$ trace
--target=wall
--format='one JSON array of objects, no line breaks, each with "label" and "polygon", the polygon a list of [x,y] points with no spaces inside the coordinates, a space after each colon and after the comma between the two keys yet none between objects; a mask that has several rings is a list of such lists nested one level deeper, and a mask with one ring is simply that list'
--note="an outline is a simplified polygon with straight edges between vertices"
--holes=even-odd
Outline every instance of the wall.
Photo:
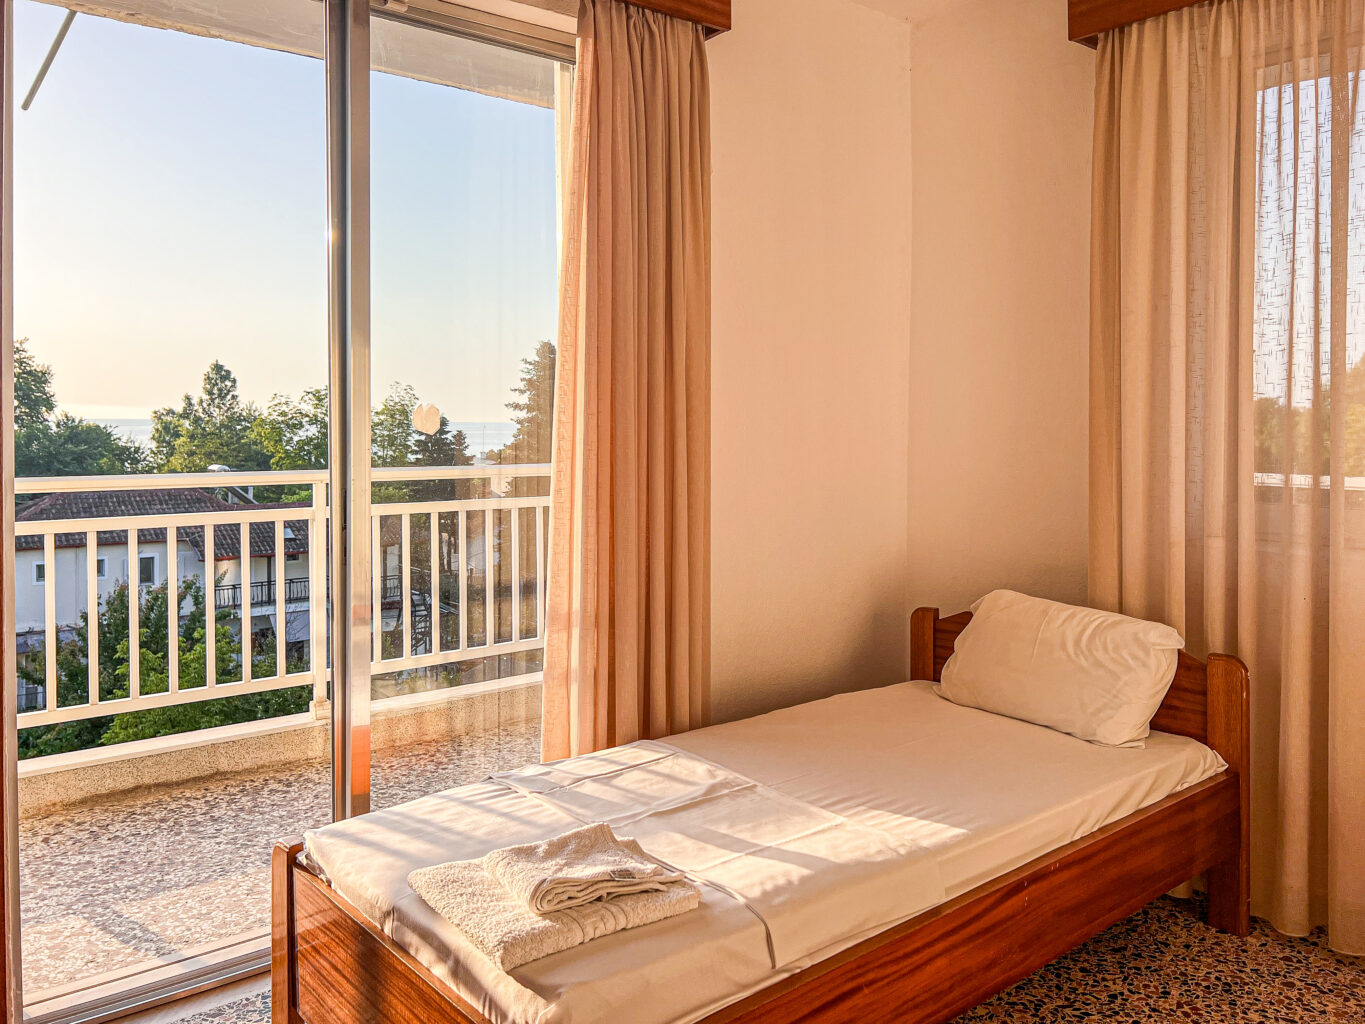
[{"label": "wall", "polygon": [[[76,547],[59,547],[55,549],[55,564],[50,577],[56,581],[55,606],[56,623],[60,626],[76,626],[87,605],[87,553],[83,544]],[[16,552],[15,571],[16,626],[19,631],[40,630],[45,626],[46,584],[35,584],[34,579],[35,566],[44,561],[43,549],[24,549]],[[128,580],[128,548],[125,544],[99,544],[96,557],[105,559],[105,574],[97,577],[97,594],[101,603]],[[149,555],[155,559],[157,580],[165,578],[166,546],[164,539],[159,542],[144,542],[139,545],[139,560]],[[179,545],[183,574],[190,573],[184,554],[191,550],[187,543]]]},{"label": "wall", "polygon": [[1058,0],[911,0],[934,12],[912,24],[913,240],[909,422],[908,570],[910,603],[957,611],[991,588],[1006,586],[1062,600],[1085,601],[1087,576],[1087,373],[1090,156],[1093,114],[1093,52],[1066,39],[1066,4]]},{"label": "wall", "polygon": [[905,674],[907,389],[909,368],[910,40],[908,23],[845,0],[743,0],[734,5],[735,30],[709,43],[712,79],[713,195],[713,709],[718,722],[844,690],[898,682]]}]

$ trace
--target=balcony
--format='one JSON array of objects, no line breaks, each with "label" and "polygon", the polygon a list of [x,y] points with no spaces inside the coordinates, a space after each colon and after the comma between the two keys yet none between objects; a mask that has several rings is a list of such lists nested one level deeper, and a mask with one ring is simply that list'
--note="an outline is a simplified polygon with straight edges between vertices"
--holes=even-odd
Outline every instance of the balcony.
[{"label": "balcony", "polygon": [[[240,608],[242,601],[242,585],[238,583],[215,587],[215,607],[219,609]],[[251,603],[253,607],[269,606],[275,602],[277,580],[253,582],[250,587]],[[285,605],[309,603],[310,581],[306,578],[285,580]],[[398,592],[397,587],[398,579],[394,577],[394,597]],[[385,591],[387,597],[389,586],[389,579],[385,579]]]},{"label": "balcony", "polygon": [[[163,985],[173,975],[217,976],[261,966],[268,922],[270,840],[324,823],[329,817],[330,742],[325,559],[312,541],[328,534],[324,476],[306,473],[19,480],[19,494],[102,494],[96,516],[21,519],[15,526],[21,578],[18,615],[27,643],[21,657],[21,737],[85,723],[140,721],[140,713],[199,707],[250,695],[293,694],[295,712],[24,758],[20,765],[22,905],[26,1007],[33,1021],[58,1020],[75,1006]],[[449,481],[449,497],[399,498],[373,507],[372,777],[374,806],[385,806],[539,759],[540,658],[543,649],[548,467],[375,470],[375,484]],[[146,509],[167,489],[211,492],[227,484],[307,489],[313,500],[132,514],[124,505]],[[127,634],[111,634],[109,620],[122,595]],[[214,629],[206,624],[205,592],[212,592]],[[128,566],[141,574],[129,601]],[[179,495],[178,509],[199,500]]]}]

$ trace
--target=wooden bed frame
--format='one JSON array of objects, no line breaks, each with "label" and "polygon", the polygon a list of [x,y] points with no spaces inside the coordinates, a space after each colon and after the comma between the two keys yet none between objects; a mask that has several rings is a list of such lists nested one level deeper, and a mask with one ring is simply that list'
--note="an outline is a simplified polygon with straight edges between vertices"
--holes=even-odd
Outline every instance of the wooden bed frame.
[{"label": "wooden bed frame", "polygon": [[[706,1018],[703,1024],[834,1024],[838,1022],[940,1024],[992,996],[1183,882],[1206,873],[1209,924],[1241,936],[1249,932],[1248,791],[1248,672],[1240,659],[1214,654],[1206,663],[1181,652],[1171,688],[1153,722],[1154,728],[1204,741],[1227,761],[1230,770],[1145,808],[785,979]],[[273,852],[272,1024],[491,1024],[487,1019],[388,937],[299,861],[300,842],[281,842]],[[937,679],[971,613],[940,618],[936,609],[920,609],[911,617],[913,678]]]}]

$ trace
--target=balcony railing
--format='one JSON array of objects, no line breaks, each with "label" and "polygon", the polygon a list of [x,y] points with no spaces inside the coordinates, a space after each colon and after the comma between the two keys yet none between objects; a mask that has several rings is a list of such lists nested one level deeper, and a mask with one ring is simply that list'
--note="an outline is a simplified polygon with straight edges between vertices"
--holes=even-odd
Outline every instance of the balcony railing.
[{"label": "balcony railing", "polygon": [[[242,584],[232,584],[215,586],[215,607],[220,610],[240,607],[242,602]],[[306,578],[285,579],[285,604],[308,603],[310,594],[310,580]],[[253,582],[250,587],[251,602],[253,607],[272,604],[275,599],[277,580]]]},{"label": "balcony railing", "polygon": [[[319,704],[327,699],[326,473],[322,471],[19,478],[17,494],[164,490],[170,488],[311,487],[310,502],[282,507],[244,505],[226,511],[16,521],[16,537],[41,537],[46,579],[41,589],[43,636],[40,658],[46,683],[40,705],[18,715],[23,728],[307,685]],[[372,669],[377,674],[448,665],[543,648],[549,497],[508,495],[513,480],[548,480],[548,465],[374,468],[373,482],[488,480],[487,497],[375,503],[371,515],[374,627]],[[127,696],[102,697],[98,629],[87,629],[86,686],[80,701],[58,700],[59,631],[75,624],[80,612],[101,608],[99,558],[108,558],[110,533],[126,535],[127,566],[139,566],[140,533],[155,530],[168,555],[161,567],[169,608],[179,608],[181,615],[167,615],[166,685],[148,693],[142,688],[140,600],[128,603]],[[181,687],[179,638],[185,618],[179,543],[197,540],[200,584],[212,588],[215,613],[234,610],[240,645],[240,679],[217,679],[216,630],[205,630],[205,681]],[[71,547],[71,535],[84,535],[84,572],[62,577],[56,555],[59,537]],[[264,677],[253,675],[253,644],[274,643],[275,671]],[[299,554],[307,575],[276,585],[287,554]],[[306,552],[286,549],[287,524],[306,524]],[[225,560],[215,555],[215,539],[234,529],[235,553]],[[274,559],[273,579],[253,580],[253,532],[256,562]],[[242,586],[250,588],[250,616],[242,608]],[[240,583],[218,584],[223,575],[235,573]],[[262,552],[262,528],[274,541]]]}]

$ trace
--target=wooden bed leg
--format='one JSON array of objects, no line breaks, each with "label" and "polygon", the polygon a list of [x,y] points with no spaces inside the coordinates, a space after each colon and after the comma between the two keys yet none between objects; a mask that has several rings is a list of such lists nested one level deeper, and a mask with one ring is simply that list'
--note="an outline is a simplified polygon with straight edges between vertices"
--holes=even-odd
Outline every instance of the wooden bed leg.
[{"label": "wooden bed leg", "polygon": [[301,1024],[296,1008],[297,985],[295,952],[296,936],[294,917],[293,864],[304,846],[299,841],[280,841],[274,847],[272,853],[272,927],[271,978],[271,1024]]},{"label": "wooden bed leg", "polygon": [[1210,869],[1207,874],[1208,898],[1208,922],[1211,926],[1242,937],[1250,933],[1250,865],[1249,861],[1250,763],[1248,707],[1249,675],[1246,665],[1236,657],[1214,654],[1208,660],[1208,686],[1207,727],[1208,745],[1220,754],[1238,778],[1240,800],[1239,830],[1236,854]]}]

